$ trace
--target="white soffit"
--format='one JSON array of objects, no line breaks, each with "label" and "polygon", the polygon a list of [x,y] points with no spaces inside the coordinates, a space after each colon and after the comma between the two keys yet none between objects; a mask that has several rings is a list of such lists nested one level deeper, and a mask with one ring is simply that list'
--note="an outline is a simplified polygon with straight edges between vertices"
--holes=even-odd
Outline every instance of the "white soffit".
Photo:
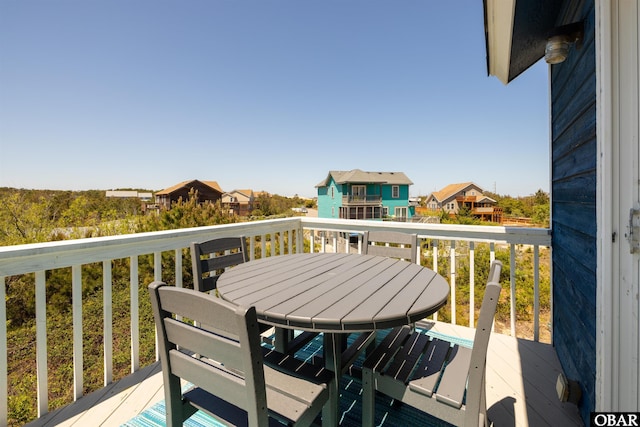
[{"label": "white soffit", "polygon": [[513,28],[515,13],[515,4],[516,0],[486,0],[487,26],[487,44],[489,67],[488,68],[489,75],[493,75],[506,85],[509,81],[509,75]]}]

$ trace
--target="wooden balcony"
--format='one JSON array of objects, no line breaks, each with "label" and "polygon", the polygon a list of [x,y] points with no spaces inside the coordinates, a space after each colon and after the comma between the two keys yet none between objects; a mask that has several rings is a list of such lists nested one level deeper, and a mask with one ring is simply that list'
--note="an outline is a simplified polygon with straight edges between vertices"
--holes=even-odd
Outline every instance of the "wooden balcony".
[{"label": "wooden balcony", "polygon": [[[509,279],[505,283],[506,319],[496,323],[498,331],[492,338],[487,381],[490,411],[497,425],[504,425],[500,420],[507,420],[506,425],[539,425],[550,415],[566,418],[569,425],[580,425],[575,406],[560,403],[555,394],[555,384],[560,368],[552,345],[553,321],[540,307],[540,301],[550,297],[541,293],[541,282],[549,280],[548,269],[541,269],[541,261],[550,246],[550,231],[546,229],[492,227],[335,220],[304,217],[292,218],[99,238],[43,243],[0,248],[0,276],[5,284],[14,275],[32,275],[35,285],[36,319],[33,340],[36,344],[34,365],[39,369],[34,393],[37,397],[33,404],[38,413],[33,425],[80,425],[104,423],[108,425],[120,424],[163,399],[162,384],[157,365],[140,366],[140,302],[147,299],[146,284],[138,283],[139,256],[152,256],[153,274],[156,281],[173,274],[176,287],[186,285],[182,277],[183,259],[191,242],[226,236],[246,236],[251,259],[300,252],[306,247],[313,251],[360,251],[361,240],[344,239],[340,236],[357,235],[374,228],[417,233],[421,242],[420,261],[448,277],[451,287],[450,304],[432,318],[445,333],[466,336],[472,333],[476,310],[474,306],[475,280],[476,254],[486,249],[491,260],[499,253],[508,253]],[[74,392],[73,402],[62,408],[53,408],[49,401],[49,357],[47,342],[47,271],[70,267],[73,298],[73,327],[70,331],[69,358],[73,359],[73,379],[69,386]],[[83,323],[82,290],[82,265],[101,262],[103,268],[104,342],[100,366],[90,366],[83,356],[83,336],[86,327]],[[120,378],[114,377],[113,318],[111,287],[113,280],[112,261],[128,259],[131,293],[128,314],[132,326],[128,339],[130,347],[130,375]],[[8,387],[10,356],[7,350],[5,286],[0,286],[0,317],[5,317],[0,329],[0,388],[0,426],[9,424],[9,399],[17,397],[18,391]],[[533,318],[526,324],[527,334],[522,333],[516,314],[516,268],[524,255],[533,260],[533,300],[530,309]],[[83,371],[97,369],[104,372],[103,387],[84,395]],[[456,284],[464,274],[468,275],[469,293],[465,296]],[[461,316],[460,302],[465,299],[471,302],[467,315]],[[457,271],[462,261],[470,266],[470,272]],[[173,266],[168,268],[163,256],[172,259]]]}]

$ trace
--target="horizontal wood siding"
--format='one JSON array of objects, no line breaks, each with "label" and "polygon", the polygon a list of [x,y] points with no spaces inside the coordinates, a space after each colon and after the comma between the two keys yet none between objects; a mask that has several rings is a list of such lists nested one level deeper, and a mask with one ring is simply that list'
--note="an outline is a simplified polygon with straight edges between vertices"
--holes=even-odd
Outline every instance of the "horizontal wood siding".
[{"label": "horizontal wood siding", "polygon": [[[582,387],[583,395],[580,407],[582,418],[586,421],[595,404],[596,347],[595,339],[596,322],[596,266],[597,262],[596,241],[596,99],[595,22],[594,1],[586,1],[582,15],[577,20],[584,19],[585,29],[585,38],[581,49],[572,48],[569,57],[564,63],[552,66],[551,76],[552,124],[552,218],[554,325],[554,341],[560,361],[567,376],[578,381]],[[565,23],[574,22],[576,18],[568,17]]]}]

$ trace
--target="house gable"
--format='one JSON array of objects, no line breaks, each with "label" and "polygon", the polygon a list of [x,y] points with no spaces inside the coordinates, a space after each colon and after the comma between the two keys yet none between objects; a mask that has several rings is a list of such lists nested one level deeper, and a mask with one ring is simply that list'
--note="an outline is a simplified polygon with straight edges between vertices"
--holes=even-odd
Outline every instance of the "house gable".
[{"label": "house gable", "polygon": [[216,181],[206,181],[193,180],[189,181],[184,181],[173,186],[155,193],[156,202],[161,208],[170,209],[172,204],[181,199],[184,201],[188,200],[189,194],[193,191],[197,191],[199,203],[210,202],[215,202],[221,199],[223,192]]}]

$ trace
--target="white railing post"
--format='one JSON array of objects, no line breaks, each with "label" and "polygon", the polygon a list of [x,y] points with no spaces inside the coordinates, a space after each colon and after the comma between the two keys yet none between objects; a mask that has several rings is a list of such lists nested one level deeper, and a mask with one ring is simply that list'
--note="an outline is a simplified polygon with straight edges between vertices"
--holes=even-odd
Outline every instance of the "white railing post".
[{"label": "white railing post", "polygon": [[[6,427],[8,424],[8,359],[7,350],[4,351],[0,351],[0,427]],[[6,299],[6,276],[0,276],[0,349],[8,349],[7,348],[7,330],[6,326],[7,322]]]},{"label": "white railing post", "polygon": [[[162,281],[162,263],[161,252],[156,251],[153,256],[154,264],[154,281]],[[155,360],[158,361],[160,360],[159,347],[159,340],[157,327],[154,328],[155,332]]]},{"label": "white railing post", "polygon": [[470,294],[469,299],[469,327],[473,329],[475,322],[475,255],[475,251],[474,242],[470,240],[469,245],[469,290]]},{"label": "white railing post", "polygon": [[47,354],[46,307],[46,274],[44,270],[40,270],[35,273],[35,285],[36,329],[36,355],[37,377],[37,393],[38,417],[41,417],[48,412],[48,381]]},{"label": "white railing post", "polygon": [[175,259],[174,263],[175,267],[175,286],[181,288],[183,287],[183,278],[182,269],[183,265],[182,252],[182,248],[176,248],[175,251]]},{"label": "white railing post", "polygon": [[534,276],[534,341],[539,341],[539,310],[540,312],[539,295],[539,246],[535,244],[533,248],[534,252],[534,272],[533,270]]},{"label": "white railing post", "polygon": [[136,372],[139,368],[139,345],[140,341],[139,326],[139,284],[138,261],[138,256],[130,256],[130,308],[131,312],[130,315],[131,329],[130,333],[131,341],[131,372]]},{"label": "white railing post", "polygon": [[250,260],[254,260],[255,258],[255,237],[251,236],[253,237],[249,237],[249,258]]},{"label": "white railing post", "polygon": [[456,263],[455,246],[455,242],[453,239],[450,244],[450,277],[451,299],[451,322],[454,326],[456,323],[456,268],[455,261]]},{"label": "white railing post", "polygon": [[516,336],[516,258],[516,251],[515,244],[511,244],[510,247],[510,318],[511,336]]},{"label": "white railing post", "polygon": [[[439,241],[437,240],[432,240],[433,263],[433,269],[437,274],[438,270],[438,251]],[[437,312],[433,314],[433,320],[436,321],[438,320],[438,312]]]},{"label": "white railing post", "polygon": [[81,265],[74,265],[72,268],[72,296],[73,346],[73,361],[74,383],[74,402],[83,396],[83,342],[82,293],[82,269]]},{"label": "white railing post", "polygon": [[113,340],[112,297],[112,260],[103,261],[103,291],[104,339],[104,384],[105,386],[109,384],[113,381]]}]

